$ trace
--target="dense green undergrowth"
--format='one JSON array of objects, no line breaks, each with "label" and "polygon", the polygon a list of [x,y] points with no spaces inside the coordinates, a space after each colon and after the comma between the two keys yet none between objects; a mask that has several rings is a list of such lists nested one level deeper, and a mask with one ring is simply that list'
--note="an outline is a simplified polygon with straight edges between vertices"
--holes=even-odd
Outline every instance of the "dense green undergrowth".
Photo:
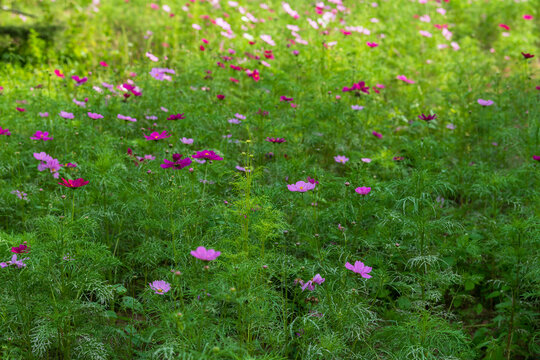
[{"label": "dense green undergrowth", "polygon": [[[0,121],[0,143],[0,263],[0,359],[534,359],[540,355],[538,319],[540,223],[539,168],[538,14],[533,1],[377,1],[289,2],[291,15],[281,1],[216,1],[156,2],[157,10],[147,1],[4,1],[2,5],[37,17],[0,12]],[[191,164],[179,170],[159,166],[180,153],[185,159],[203,150],[213,151],[224,159]],[[222,252],[214,261],[200,260],[190,253],[200,246]],[[76,189],[59,185],[62,179],[84,179],[89,183]],[[373,270],[353,272],[344,265],[360,261]],[[154,142],[145,138],[154,131],[172,136]],[[39,159],[42,152],[59,161],[57,168]],[[313,189],[303,192],[289,189],[300,180]],[[52,140],[31,140],[37,131],[47,131]],[[170,289],[153,290],[149,284],[161,279]]]}]

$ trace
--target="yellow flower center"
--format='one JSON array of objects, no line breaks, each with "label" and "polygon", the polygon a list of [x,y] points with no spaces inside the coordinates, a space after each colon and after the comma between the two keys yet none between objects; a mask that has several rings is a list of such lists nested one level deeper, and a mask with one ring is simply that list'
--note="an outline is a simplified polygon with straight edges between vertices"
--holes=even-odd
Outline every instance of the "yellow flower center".
[{"label": "yellow flower center", "polygon": [[303,188],[303,186],[300,186],[301,191]]}]

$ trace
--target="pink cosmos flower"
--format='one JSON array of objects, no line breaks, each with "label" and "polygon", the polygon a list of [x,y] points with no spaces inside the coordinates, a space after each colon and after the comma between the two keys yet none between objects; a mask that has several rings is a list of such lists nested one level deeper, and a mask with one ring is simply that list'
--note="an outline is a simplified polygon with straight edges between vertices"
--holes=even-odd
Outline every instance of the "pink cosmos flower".
[{"label": "pink cosmos flower", "polygon": [[151,61],[156,62],[160,60],[155,56],[152,54],[148,52],[146,52],[145,54],[146,58],[147,56]]},{"label": "pink cosmos flower", "polygon": [[537,161],[540,161],[540,156],[538,155],[533,155],[532,158]]},{"label": "pink cosmos flower", "polygon": [[108,67],[109,65],[104,61],[102,61],[98,64],[103,67]]},{"label": "pink cosmos flower", "polygon": [[103,115],[96,113],[89,112],[87,113],[90,118],[95,120],[98,119],[102,119],[103,117]]},{"label": "pink cosmos flower", "polygon": [[336,155],[338,156],[334,156],[334,159],[336,162],[344,164],[349,161],[349,158],[346,157],[341,155]]},{"label": "pink cosmos flower", "polygon": [[198,151],[195,155],[191,156],[195,159],[202,159],[215,160],[219,161],[224,159],[218,155],[213,151],[208,150],[204,150],[202,151]]},{"label": "pink cosmos flower", "polygon": [[359,187],[355,189],[355,192],[362,195],[366,195],[370,193],[371,191],[371,187]]},{"label": "pink cosmos flower", "polygon": [[56,69],[55,68],[54,72],[57,77],[64,78],[65,76],[60,70]]},{"label": "pink cosmos flower", "polygon": [[30,258],[17,259],[17,254],[14,254],[11,259],[11,261],[4,262],[0,263],[0,268],[4,268],[9,266],[12,265],[17,266],[18,269],[28,266],[23,262],[28,259]]},{"label": "pink cosmos flower", "polygon": [[313,291],[315,288],[313,284],[315,284],[320,285],[325,282],[325,278],[321,278],[323,277],[319,274],[316,274],[313,278],[305,283],[302,281],[299,282],[303,292],[306,288],[310,291]]},{"label": "pink cosmos flower", "polygon": [[163,295],[168,292],[171,288],[170,284],[165,281],[161,280],[157,280],[149,284],[150,288],[154,291],[155,291],[155,294]]},{"label": "pink cosmos flower", "polygon": [[306,192],[315,188],[316,184],[308,182],[307,183],[303,181],[299,181],[294,184],[288,184],[287,187],[291,192]]},{"label": "pink cosmos flower", "polygon": [[372,160],[373,159],[367,158],[361,158],[361,162],[362,161],[366,163],[370,163]]},{"label": "pink cosmos flower", "polygon": [[144,134],[144,138],[145,137],[147,141],[155,141],[171,137],[171,135],[167,133],[167,132],[165,129],[164,131],[160,133],[156,132],[153,132],[149,135]]},{"label": "pink cosmos flower", "polygon": [[500,23],[502,24],[499,24],[499,28],[500,27],[508,31],[510,30],[510,27],[508,25],[504,24]]},{"label": "pink cosmos flower", "polygon": [[286,96],[280,96],[280,102],[284,102],[282,101],[288,102],[292,102],[294,100],[291,96],[290,98]]},{"label": "pink cosmos flower", "polygon": [[357,111],[363,110],[364,108],[364,106],[355,105],[351,105],[351,109]]},{"label": "pink cosmos flower", "polygon": [[382,134],[379,133],[375,131],[373,131],[372,134],[377,137],[380,138],[384,137],[382,135]]},{"label": "pink cosmos flower", "polygon": [[137,119],[129,117],[130,116],[126,116],[119,114],[118,113],[117,118],[120,119],[132,122],[137,122]]},{"label": "pink cosmos flower", "polygon": [[39,112],[39,116],[42,117],[48,117],[49,115],[49,113],[47,112]]},{"label": "pink cosmos flower", "polygon": [[347,269],[352,271],[361,275],[361,277],[368,279],[372,277],[372,276],[368,274],[372,271],[372,267],[365,266],[362,262],[358,261],[356,261],[354,265],[354,266],[348,262],[344,265]]},{"label": "pink cosmos flower", "polygon": [[379,44],[372,42],[367,42],[367,44],[366,42],[367,46],[372,47],[370,48],[378,47],[379,45]]},{"label": "pink cosmos flower", "polygon": [[399,80],[401,80],[409,84],[413,84],[416,82],[410,79],[406,79],[408,78],[404,75],[398,75],[396,78]]},{"label": "pink cosmos flower", "polygon": [[206,261],[212,261],[214,260],[221,255],[221,251],[216,251],[213,249],[208,249],[208,250],[204,247],[203,246],[199,246],[195,251],[191,251],[191,255],[201,260]]},{"label": "pink cosmos flower", "polygon": [[31,137],[29,138],[32,140],[41,140],[46,141],[54,139],[52,138],[54,137],[49,137],[49,133],[48,132],[36,131],[36,133]]},{"label": "pink cosmos flower", "polygon": [[180,113],[178,114],[173,114],[168,117],[167,120],[181,120],[185,119],[184,113]]},{"label": "pink cosmos flower", "polygon": [[219,94],[215,97],[217,97],[217,99],[221,100],[225,99],[225,95],[221,94]]},{"label": "pink cosmos flower", "polygon": [[20,112],[24,112],[27,110],[24,108],[16,107],[16,110]]},{"label": "pink cosmos flower", "polygon": [[477,99],[479,100],[477,100],[480,105],[485,106],[490,106],[494,104],[495,103],[491,100]]},{"label": "pink cosmos flower", "polygon": [[65,119],[74,119],[74,114],[72,113],[67,112],[63,111],[62,110],[59,114],[59,116]]},{"label": "pink cosmos flower", "polygon": [[7,129],[2,129],[0,126],[0,135],[3,135],[10,136],[11,134],[10,130],[6,128]]},{"label": "pink cosmos flower", "polygon": [[194,140],[195,139],[183,137],[179,140],[182,142],[182,143],[188,145],[193,144]]},{"label": "pink cosmos flower", "polygon": [[532,20],[533,18],[533,16],[531,15],[525,14],[524,16],[523,14],[523,19],[528,20]]}]

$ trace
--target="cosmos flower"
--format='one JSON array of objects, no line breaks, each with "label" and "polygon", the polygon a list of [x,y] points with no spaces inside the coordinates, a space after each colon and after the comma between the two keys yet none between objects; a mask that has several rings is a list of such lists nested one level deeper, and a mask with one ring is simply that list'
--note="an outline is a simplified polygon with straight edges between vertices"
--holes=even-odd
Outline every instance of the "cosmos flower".
[{"label": "cosmos flower", "polygon": [[6,128],[7,129],[3,129],[1,126],[0,128],[0,135],[3,135],[10,136],[11,134],[10,130]]},{"label": "cosmos flower", "polygon": [[399,80],[401,80],[409,84],[413,84],[416,82],[410,79],[406,79],[408,78],[404,75],[398,75],[396,78]]},{"label": "cosmos flower", "polygon": [[202,151],[198,151],[195,155],[191,156],[195,159],[201,159],[214,160],[219,161],[224,159],[218,155],[213,151],[209,150],[204,150]]},{"label": "cosmos flower", "polygon": [[217,99],[221,100],[225,99],[225,95],[221,94],[219,94],[215,97],[217,97]]},{"label": "cosmos flower", "polygon": [[155,141],[171,137],[171,135],[166,132],[168,131],[165,130],[160,133],[156,132],[153,132],[149,135],[144,134],[144,138],[145,137],[147,141]]},{"label": "cosmos flower", "polygon": [[74,74],[71,78],[75,81],[77,86],[80,85],[84,84],[88,79],[87,77],[81,78],[79,76],[75,75]]},{"label": "cosmos flower", "polygon": [[118,113],[117,118],[120,119],[132,122],[137,122],[137,119],[129,117],[130,116],[126,116],[119,114]]},{"label": "cosmos flower", "polygon": [[358,91],[362,92],[366,94],[369,94],[369,88],[364,81],[361,81],[357,83],[354,83],[352,87],[343,87],[342,92]]},{"label": "cosmos flower", "polygon": [[54,72],[57,77],[63,78],[66,76],[60,71],[62,70],[56,69],[55,68]]},{"label": "cosmos flower", "polygon": [[363,106],[355,105],[351,105],[351,109],[356,111],[363,110],[364,108]]},{"label": "cosmos flower", "polygon": [[346,157],[341,155],[336,155],[338,156],[334,156],[334,159],[336,162],[344,164],[349,161],[349,158]]},{"label": "cosmos flower", "polygon": [[163,295],[170,291],[171,287],[170,284],[165,281],[161,280],[157,280],[149,284],[149,287],[156,293],[154,294]]},{"label": "cosmos flower", "polygon": [[287,141],[283,138],[277,138],[271,137],[267,137],[266,140],[267,142],[278,143],[282,143]]},{"label": "cosmos flower", "polygon": [[168,117],[167,120],[181,120],[185,119],[184,113],[180,113],[178,114],[173,114]]},{"label": "cosmos flower", "polygon": [[367,44],[366,42],[367,46],[371,47],[372,48],[380,46],[376,43],[372,42],[367,42]]},{"label": "cosmos flower", "polygon": [[175,75],[175,71],[171,69],[165,68],[152,68],[152,69],[149,74],[155,79],[161,81],[165,80],[170,81],[172,80],[172,77],[167,74]]},{"label": "cosmos flower", "polygon": [[89,112],[87,113],[90,118],[95,120],[98,119],[102,119],[103,117],[103,115],[96,113]]},{"label": "cosmos flower", "polygon": [[482,105],[483,106],[490,106],[494,104],[495,103],[491,100],[478,99],[478,104]]},{"label": "cosmos flower", "polygon": [[372,267],[365,266],[362,262],[358,261],[356,261],[354,265],[354,266],[348,262],[344,265],[347,269],[359,274],[364,278],[368,279],[372,277],[372,276],[368,274],[372,271]]},{"label": "cosmos flower", "polygon": [[355,192],[362,195],[366,195],[371,192],[371,187],[359,187],[355,189]]},{"label": "cosmos flower", "polygon": [[540,156],[538,155],[533,155],[532,158],[537,161],[540,161]]},{"label": "cosmos flower", "polygon": [[30,258],[17,259],[17,254],[14,254],[11,259],[10,261],[0,263],[0,268],[4,268],[9,266],[12,265],[17,266],[18,269],[28,266],[23,262],[28,259]]},{"label": "cosmos flower", "polygon": [[32,140],[41,140],[46,141],[54,139],[52,138],[54,137],[49,137],[49,133],[48,132],[36,131],[36,133],[31,137],[29,138]]},{"label": "cosmos flower", "polygon": [[65,119],[74,119],[74,114],[72,113],[67,112],[63,111],[62,110],[59,114],[59,116]]},{"label": "cosmos flower", "polygon": [[63,182],[57,184],[71,188],[76,188],[84,186],[88,184],[90,182],[88,181],[87,181],[82,178],[74,179],[76,180],[71,179],[67,180],[63,178],[62,177]]},{"label": "cosmos flower", "polygon": [[307,182],[308,182],[312,184],[316,184],[314,185],[320,184],[318,183],[320,182],[315,179],[308,176],[307,178]]},{"label": "cosmos flower", "polygon": [[367,158],[361,158],[361,161],[366,163],[370,163],[372,160],[373,159]]},{"label": "cosmos flower", "polygon": [[214,260],[221,255],[221,251],[216,251],[213,249],[207,249],[203,246],[199,246],[195,251],[190,252],[192,256],[201,260],[206,261],[212,261]]},{"label": "cosmos flower", "polygon": [[291,192],[306,192],[315,188],[316,184],[308,182],[307,183],[303,181],[299,181],[294,184],[288,184],[287,187]]},{"label": "cosmos flower", "polygon": [[427,116],[422,113],[422,114],[417,117],[420,119],[428,122],[430,121],[437,118],[437,115],[435,114],[431,115],[427,115]]},{"label": "cosmos flower", "polygon": [[188,145],[193,144],[194,140],[195,139],[183,137],[179,140],[182,142],[182,143]]},{"label": "cosmos flower", "polygon": [[383,137],[382,134],[379,133],[375,131],[373,131],[372,134],[378,138],[382,138]]},{"label": "cosmos flower", "polygon": [[25,253],[29,253],[30,249],[26,244],[26,242],[16,247],[12,247],[11,252],[18,254]]},{"label": "cosmos flower", "polygon": [[192,161],[189,157],[183,158],[182,159],[183,154],[173,154],[173,161],[170,161],[166,159],[164,159],[164,163],[159,166],[164,169],[170,168],[174,168],[176,170],[178,170],[188,166],[192,163]]},{"label": "cosmos flower", "polygon": [[535,55],[528,53],[521,52],[521,53],[525,60],[526,59],[534,58]]}]

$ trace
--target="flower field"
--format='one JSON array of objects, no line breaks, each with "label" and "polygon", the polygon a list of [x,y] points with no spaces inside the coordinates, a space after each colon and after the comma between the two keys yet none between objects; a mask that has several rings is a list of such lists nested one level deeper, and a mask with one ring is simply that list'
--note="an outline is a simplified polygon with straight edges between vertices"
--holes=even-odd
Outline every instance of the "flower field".
[{"label": "flower field", "polygon": [[487,0],[287,0],[152,0],[0,0],[0,359],[265,359],[364,359],[519,360],[540,358],[540,65],[540,15],[535,1]]}]

